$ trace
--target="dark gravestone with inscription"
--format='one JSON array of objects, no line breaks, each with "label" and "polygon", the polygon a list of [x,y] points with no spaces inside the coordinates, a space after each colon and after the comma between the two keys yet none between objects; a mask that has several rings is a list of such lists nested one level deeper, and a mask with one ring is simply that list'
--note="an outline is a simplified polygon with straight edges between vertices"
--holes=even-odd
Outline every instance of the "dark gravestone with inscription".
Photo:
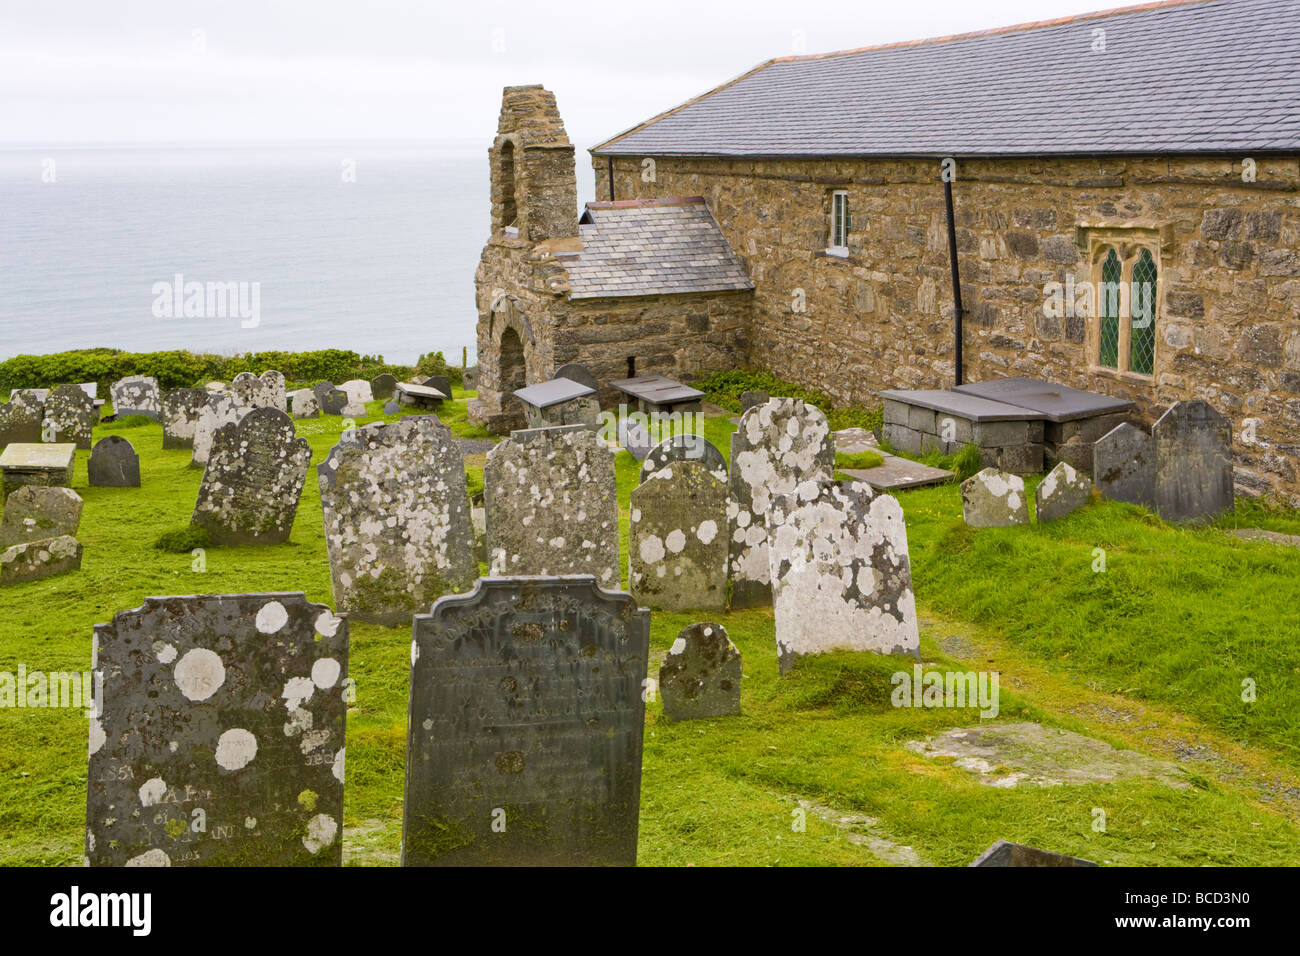
[{"label": "dark gravestone with inscription", "polygon": [[1176,402],[1153,426],[1152,433],[1155,449],[1155,502],[1158,513],[1166,522],[1193,523],[1212,520],[1234,507],[1234,487],[1231,442],[1231,425],[1212,406],[1201,400]]},{"label": "dark gravestone with inscription", "polygon": [[649,615],[626,593],[601,591],[590,574],[559,577],[483,578],[472,593],[441,598],[428,614],[414,616],[402,853],[403,865],[634,865],[636,856],[644,714],[643,689],[648,663]]},{"label": "dark gravestone with inscription", "polygon": [[88,482],[91,487],[141,487],[139,457],[130,441],[119,435],[110,435],[103,438],[94,446],[88,461]]},{"label": "dark gravestone with inscription", "polygon": [[348,629],[346,620],[298,592],[148,598],[140,608],[117,613],[111,623],[95,626],[95,671],[102,676],[101,698],[90,724],[86,856],[91,866],[339,866],[341,861]]}]

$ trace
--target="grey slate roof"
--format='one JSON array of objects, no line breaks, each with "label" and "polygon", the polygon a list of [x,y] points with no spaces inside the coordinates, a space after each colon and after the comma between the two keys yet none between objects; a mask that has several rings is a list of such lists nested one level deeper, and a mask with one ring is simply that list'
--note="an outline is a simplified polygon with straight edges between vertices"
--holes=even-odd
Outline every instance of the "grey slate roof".
[{"label": "grey slate roof", "polygon": [[[836,54],[776,59],[717,89],[592,149],[595,155],[684,155],[759,156],[883,155],[944,156],[1133,153],[1298,151],[1300,140],[1300,0],[1194,0],[1146,7],[944,39]],[[1105,53],[1092,52],[1096,29],[1105,30]]]},{"label": "grey slate roof", "polygon": [[572,299],[652,295],[753,289],[753,284],[701,197],[675,197],[659,199],[588,203],[579,227],[583,250],[579,255],[559,258],[568,273]]}]

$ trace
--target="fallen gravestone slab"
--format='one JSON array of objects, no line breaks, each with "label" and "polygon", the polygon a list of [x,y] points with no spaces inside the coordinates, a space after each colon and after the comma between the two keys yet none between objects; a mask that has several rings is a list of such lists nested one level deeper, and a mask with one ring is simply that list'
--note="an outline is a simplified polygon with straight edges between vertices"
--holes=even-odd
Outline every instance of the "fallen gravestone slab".
[{"label": "fallen gravestone slab", "polygon": [[103,676],[102,701],[90,727],[86,854],[90,866],[340,866],[344,786],[346,689],[348,680],[348,622],[324,605],[309,603],[301,592],[147,598],[141,607],[116,614],[111,623],[95,625],[95,669]]},{"label": "fallen gravestone slab", "polygon": [[806,481],[794,491],[775,498],[770,509],[769,550],[778,659],[781,674],[790,671],[799,657],[836,651],[863,651],[919,657],[919,634],[903,510],[895,498],[887,495],[875,496],[866,484]]},{"label": "fallen gravestone slab", "polygon": [[403,829],[403,865],[635,865],[636,858],[644,716],[643,689],[648,662],[649,614],[624,593],[602,591],[591,576],[555,578],[484,578],[470,594],[444,597],[429,612],[414,617]]},{"label": "fallen gravestone slab", "polygon": [[488,544],[493,574],[592,574],[602,586],[615,587],[620,581],[617,490],[613,456],[587,426],[575,425],[554,428],[516,431],[486,454],[484,485]]},{"label": "fallen gravestone slab", "polygon": [[677,460],[660,468],[630,494],[628,572],[629,590],[640,605],[678,611],[695,609],[724,610],[726,605],[728,554],[728,486],[700,461]]},{"label": "fallen gravestone slab", "polygon": [[730,501],[730,606],[734,609],[770,605],[772,600],[768,545],[767,514],[775,497],[791,492],[805,482],[833,478],[835,446],[825,415],[817,408],[792,398],[774,398],[745,412],[735,433],[731,436]]},{"label": "fallen gravestone slab", "polygon": [[1280,533],[1259,529],[1234,529],[1228,533],[1241,540],[1254,541],[1267,541],[1273,544],[1292,547],[1300,547],[1300,536]]},{"label": "fallen gravestone slab", "polygon": [[1155,508],[1156,459],[1153,438],[1143,430],[1129,423],[1123,423],[1101,437],[1093,445],[1093,479],[1101,495],[1107,499]]},{"label": "fallen gravestone slab", "polygon": [[359,620],[389,624],[406,623],[414,612],[426,609],[441,595],[469,590],[478,576],[469,515],[469,502],[462,453],[449,428],[431,414],[348,431],[317,468],[335,606]]},{"label": "fallen gravestone slab", "polygon": [[740,713],[742,670],[741,655],[729,638],[725,628],[713,622],[703,622],[691,625],[681,630],[659,669],[659,688],[665,718],[676,721],[736,715]]},{"label": "fallen gravestone slab", "polygon": [[966,524],[972,527],[999,527],[1028,524],[1029,516],[1023,479],[1016,475],[1007,474],[990,467],[983,470],[962,483],[963,517]]},{"label": "fallen gravestone slab", "polygon": [[61,536],[54,538],[21,543],[8,548],[0,555],[0,585],[8,585],[37,580],[80,569],[83,546],[72,536]]},{"label": "fallen gravestone slab", "polygon": [[288,540],[311,455],[309,442],[295,435],[293,422],[285,412],[264,406],[248,413],[239,423],[224,425],[216,432],[192,517],[192,523],[207,530],[214,544],[276,544]]},{"label": "fallen gravestone slab", "polygon": [[83,509],[83,501],[77,493],[66,487],[23,486],[12,493],[5,502],[3,517],[0,521],[0,548],[7,548],[16,544],[67,536],[76,536]]},{"label": "fallen gravestone slab", "polygon": [[1095,862],[1020,844],[999,840],[971,863],[969,867],[1097,867]]},{"label": "fallen gravestone slab", "polygon": [[161,411],[161,396],[157,380],[150,376],[129,376],[115,382],[110,386],[110,394],[114,412],[119,419],[135,415],[146,416],[158,421]]},{"label": "fallen gravestone slab", "polygon": [[197,388],[171,389],[163,395],[161,407],[161,416],[163,427],[163,449],[193,448],[195,429],[199,420],[209,403],[209,394],[206,390]]},{"label": "fallen gravestone slab", "polygon": [[712,474],[724,482],[728,482],[728,471],[726,459],[716,447],[701,435],[686,432],[674,435],[651,448],[641,463],[639,482],[643,484],[654,471],[676,461],[699,461]]},{"label": "fallen gravestone slab", "polygon": [[1227,420],[1205,401],[1177,401],[1154,425],[1152,431],[1156,458],[1155,492],[1156,509],[1163,519],[1170,522],[1191,523],[1209,521],[1232,509],[1234,505],[1231,428]]},{"label": "fallen gravestone slab", "polygon": [[88,482],[91,487],[141,487],[139,457],[129,440],[117,435],[110,435],[100,440],[91,452],[88,463]]},{"label": "fallen gravestone slab", "polygon": [[73,385],[61,385],[50,392],[45,402],[42,429],[42,440],[54,443],[74,443],[78,449],[89,450],[92,444],[92,431],[99,417],[93,402],[80,387]]},{"label": "fallen gravestone slab", "polygon": [[1088,504],[1092,494],[1092,483],[1087,476],[1077,471],[1066,462],[1060,461],[1039,484],[1035,491],[1036,507],[1035,512],[1038,522],[1056,520]]}]

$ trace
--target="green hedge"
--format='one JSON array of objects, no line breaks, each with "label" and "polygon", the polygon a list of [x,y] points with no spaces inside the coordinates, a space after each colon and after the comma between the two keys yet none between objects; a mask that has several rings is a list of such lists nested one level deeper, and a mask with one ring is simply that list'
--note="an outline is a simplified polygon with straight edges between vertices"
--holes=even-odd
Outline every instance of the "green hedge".
[{"label": "green hedge", "polygon": [[744,391],[763,390],[773,396],[798,398],[821,409],[826,415],[833,430],[857,427],[870,430],[880,427],[882,420],[882,407],[869,409],[861,406],[835,406],[832,399],[824,393],[780,379],[768,372],[740,369],[714,373],[694,383],[694,387],[706,392],[709,401],[733,412],[740,412],[740,396]]},{"label": "green hedge", "polygon": [[302,352],[272,351],[246,353],[230,356],[183,351],[135,353],[106,348],[96,348],[41,355],[18,355],[0,363],[0,397],[17,388],[48,388],[64,383],[97,382],[104,397],[111,383],[127,376],[144,375],[155,377],[163,389],[201,386],[212,380],[229,381],[242,372],[260,373],[267,370],[277,369],[291,382],[346,381],[352,379],[371,379],[385,371],[401,379],[417,374],[445,374],[458,384],[461,380],[460,367],[448,367],[440,351],[422,355],[416,367],[386,364],[381,356],[363,356],[353,351],[331,349]]}]

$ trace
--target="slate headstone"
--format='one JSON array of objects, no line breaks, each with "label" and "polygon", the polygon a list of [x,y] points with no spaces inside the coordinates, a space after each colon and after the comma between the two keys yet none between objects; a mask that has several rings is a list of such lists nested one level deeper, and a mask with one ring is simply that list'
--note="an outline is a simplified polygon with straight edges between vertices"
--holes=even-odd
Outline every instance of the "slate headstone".
[{"label": "slate headstone", "polygon": [[779,670],[786,674],[800,656],[838,651],[863,651],[919,657],[919,633],[903,509],[892,495],[875,495],[865,482],[808,481],[772,502],[769,547]]},{"label": "slate headstone", "polygon": [[593,574],[601,587],[617,587],[619,580],[618,506],[613,454],[600,442],[595,432],[583,425],[516,431],[487,453],[484,478],[488,546],[493,574],[511,575]]},{"label": "slate headstone", "polygon": [[388,624],[407,623],[414,612],[427,609],[439,596],[470,590],[478,576],[469,511],[469,501],[462,453],[450,430],[433,415],[410,417],[396,423],[372,425],[346,432],[317,469],[335,605],[358,620]]},{"label": "slate headstone", "polygon": [[635,865],[636,857],[644,715],[643,690],[648,662],[649,614],[624,593],[602,591],[589,575],[556,578],[485,578],[468,594],[441,598],[429,612],[414,617],[403,831],[403,865]]},{"label": "slate headstone", "polygon": [[1205,401],[1178,401],[1154,424],[1152,431],[1156,462],[1155,493],[1156,510],[1166,522],[1191,523],[1212,520],[1234,507],[1231,427],[1227,420]]},{"label": "slate headstone", "polygon": [[971,527],[999,527],[1028,524],[1029,516],[1023,479],[1019,476],[1001,472],[989,466],[961,483],[964,522]]},{"label": "slate headstone", "polygon": [[115,382],[110,386],[110,394],[114,412],[119,419],[135,415],[143,415],[158,421],[161,411],[161,396],[157,380],[151,376],[129,376]]},{"label": "slate headstone", "polygon": [[304,388],[290,393],[292,418],[303,419],[320,418],[320,405],[313,390]]},{"label": "slate headstone", "polygon": [[130,441],[120,435],[110,435],[100,440],[94,447],[88,460],[88,479],[90,487],[141,487],[139,458]]},{"label": "slate headstone", "polygon": [[721,624],[702,621],[681,630],[659,668],[659,688],[664,716],[670,720],[677,721],[735,715],[740,713],[742,670],[741,656]]},{"label": "slate headstone", "polygon": [[38,443],[42,441],[43,404],[37,405],[18,399],[11,398],[10,402],[0,403],[0,450],[12,443]]},{"label": "slate headstone", "polygon": [[768,392],[764,390],[749,390],[741,393],[740,399],[742,415],[751,408],[765,404],[770,400],[770,396]]},{"label": "slate headstone", "polygon": [[287,541],[292,527],[311,454],[309,442],[295,435],[293,422],[285,412],[263,406],[250,412],[236,424],[223,425],[216,433],[191,522],[207,530],[214,544],[275,544]]},{"label": "slate headstone", "polygon": [[77,534],[83,508],[83,499],[70,488],[30,486],[17,488],[5,501],[3,517],[0,521],[0,549],[17,544]]},{"label": "slate headstone", "polygon": [[82,555],[82,545],[72,536],[60,536],[51,538],[16,544],[0,552],[0,585],[9,585],[38,580],[80,569]]},{"label": "slate headstone", "polygon": [[687,432],[674,435],[651,448],[642,462],[639,481],[643,483],[656,470],[674,461],[697,461],[703,463],[706,469],[724,482],[728,481],[727,463],[721,452],[703,436]]},{"label": "slate headstone", "polygon": [[631,492],[629,510],[629,590],[642,606],[678,611],[697,609],[724,610],[726,605],[728,555],[728,486],[700,461],[679,460],[663,466]]},{"label": "slate headstone", "polygon": [[78,449],[89,450],[92,444],[92,431],[99,417],[92,400],[77,385],[61,385],[51,391],[45,403],[42,436],[46,442],[75,444]]},{"label": "slate headstone", "polygon": [[554,378],[564,378],[599,391],[600,387],[599,382],[586,366],[580,363],[566,363],[556,370]]},{"label": "slate headstone", "polygon": [[341,415],[348,402],[347,394],[340,389],[332,387],[323,389],[318,385],[314,390],[322,413],[330,415]]},{"label": "slate headstone", "polygon": [[385,403],[383,410],[385,415],[391,415],[401,413],[401,405],[393,400]]},{"label": "slate headstone", "polygon": [[90,866],[340,866],[344,787],[346,690],[348,675],[348,622],[324,605],[311,603],[300,592],[147,598],[141,607],[117,613],[111,623],[95,625],[95,670],[103,676],[102,701],[90,724],[86,854]]},{"label": "slate headstone", "polygon": [[743,608],[769,605],[772,599],[769,561],[767,514],[774,498],[792,491],[806,482],[832,478],[834,470],[834,439],[825,416],[819,409],[793,398],[775,398],[746,412],[731,439],[731,465],[729,472],[731,499],[729,503],[731,608]]},{"label": "slate headstone", "polygon": [[371,380],[370,384],[373,400],[389,399],[393,396],[397,383],[396,377],[388,373],[382,373]]},{"label": "slate headstone", "polygon": [[195,429],[199,419],[209,403],[209,394],[206,390],[197,388],[170,389],[163,396],[161,406],[161,417],[163,428],[162,448],[167,449],[193,448]]},{"label": "slate headstone", "polygon": [[435,375],[424,379],[422,383],[424,386],[433,388],[444,394],[449,400],[452,396],[452,389],[450,378],[444,375]]},{"label": "slate headstone", "polygon": [[1104,498],[1155,508],[1155,472],[1156,460],[1153,440],[1147,432],[1129,423],[1123,423],[1096,441],[1093,446],[1093,480]]},{"label": "slate headstone", "polygon": [[1093,484],[1088,477],[1061,460],[1038,485],[1035,490],[1036,507],[1035,512],[1037,520],[1041,522],[1056,520],[1086,505],[1091,498]]}]

